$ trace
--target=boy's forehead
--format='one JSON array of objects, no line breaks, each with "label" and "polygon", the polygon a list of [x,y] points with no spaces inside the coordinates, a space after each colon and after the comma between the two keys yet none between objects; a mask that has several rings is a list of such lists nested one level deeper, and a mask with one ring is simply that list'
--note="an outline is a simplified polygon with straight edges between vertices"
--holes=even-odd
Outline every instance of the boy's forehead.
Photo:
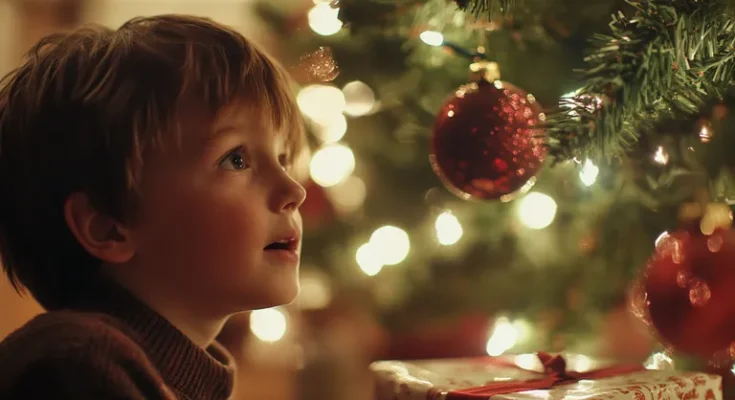
[{"label": "boy's forehead", "polygon": [[182,130],[185,134],[184,143],[188,142],[196,146],[215,140],[227,135],[253,134],[255,138],[274,138],[279,145],[282,140],[287,141],[287,135],[284,130],[288,124],[284,122],[280,123],[264,107],[244,102],[235,102],[224,107],[214,114],[208,114],[204,112],[195,112],[182,116]]},{"label": "boy's forehead", "polygon": [[298,128],[293,121],[284,116],[271,111],[266,102],[249,101],[245,99],[238,99],[214,111],[202,103],[190,102],[179,105],[177,116],[178,134],[165,141],[174,140],[180,150],[180,155],[189,155],[194,156],[211,148],[222,141],[230,141],[233,136],[246,135],[248,140],[274,140],[274,144],[279,148],[285,147],[291,150],[292,140],[296,140],[294,132],[298,132]]},{"label": "boy's forehead", "polygon": [[218,112],[213,121],[213,125],[216,129],[225,125],[250,126],[263,129],[268,122],[266,111],[255,105],[244,101],[238,101],[224,107]]}]

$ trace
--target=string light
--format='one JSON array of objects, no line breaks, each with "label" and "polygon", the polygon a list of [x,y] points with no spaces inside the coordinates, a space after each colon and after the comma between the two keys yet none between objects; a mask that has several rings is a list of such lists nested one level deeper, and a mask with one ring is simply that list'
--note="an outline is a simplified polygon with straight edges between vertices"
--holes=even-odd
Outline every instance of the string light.
[{"label": "string light", "polygon": [[439,46],[443,45],[444,41],[443,35],[439,32],[427,30],[421,33],[419,37],[423,42],[431,46]]},{"label": "string light", "polygon": [[359,247],[356,253],[356,260],[361,270],[368,276],[375,276],[382,270],[383,264],[379,255],[371,245],[370,243],[366,243]]},{"label": "string light", "polygon": [[585,186],[590,186],[595,183],[599,173],[599,169],[591,160],[587,159],[583,165],[581,170],[579,174],[580,179]]},{"label": "string light", "polygon": [[354,155],[351,149],[341,144],[332,144],[318,150],[314,155],[310,163],[310,176],[317,184],[323,187],[330,187],[345,181],[352,173],[355,167],[355,160]]},{"label": "string light", "polygon": [[463,234],[463,229],[458,219],[449,211],[445,211],[436,218],[435,226],[437,238],[440,244],[445,246],[452,245],[459,241]]},{"label": "string light", "polygon": [[345,85],[342,90],[344,97],[346,100],[346,106],[344,110],[345,114],[355,117],[357,117],[369,114],[375,108],[375,95],[372,89],[366,84],[360,81],[354,81]]},{"label": "string light", "polygon": [[310,28],[316,33],[323,36],[328,36],[333,35],[340,31],[343,25],[342,21],[339,20],[339,8],[332,8],[328,2],[319,2],[308,12],[308,20]]},{"label": "string light", "polygon": [[250,328],[255,337],[265,342],[277,342],[283,338],[287,330],[287,323],[286,318],[282,311],[276,308],[267,308],[269,309],[255,310],[251,312],[250,319]]},{"label": "string light", "polygon": [[495,322],[492,334],[487,342],[486,349],[487,354],[491,356],[497,356],[501,355],[515,346],[518,339],[518,332],[506,317],[500,317]]},{"label": "string light", "polygon": [[663,146],[659,146],[656,151],[653,158],[655,162],[656,162],[662,165],[666,165],[669,161],[669,156],[667,152],[663,149]]},{"label": "string light", "polygon": [[518,211],[521,222],[528,227],[532,229],[543,229],[549,226],[553,221],[555,217],[557,209],[557,203],[549,196],[539,192],[531,192],[521,199]]},{"label": "string light", "polygon": [[395,265],[403,261],[407,256],[410,250],[410,243],[408,235],[405,231],[395,226],[387,225],[375,230],[370,239],[370,247],[379,254],[381,263],[385,265]]}]

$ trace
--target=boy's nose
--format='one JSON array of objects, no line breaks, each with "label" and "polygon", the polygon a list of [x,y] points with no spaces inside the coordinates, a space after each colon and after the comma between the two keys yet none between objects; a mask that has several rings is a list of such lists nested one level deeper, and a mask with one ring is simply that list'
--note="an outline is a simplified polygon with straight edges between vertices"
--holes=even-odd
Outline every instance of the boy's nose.
[{"label": "boy's nose", "polygon": [[280,189],[280,194],[277,207],[277,212],[290,211],[294,211],[302,205],[306,198],[306,190],[300,183],[285,173],[283,175],[284,179]]}]

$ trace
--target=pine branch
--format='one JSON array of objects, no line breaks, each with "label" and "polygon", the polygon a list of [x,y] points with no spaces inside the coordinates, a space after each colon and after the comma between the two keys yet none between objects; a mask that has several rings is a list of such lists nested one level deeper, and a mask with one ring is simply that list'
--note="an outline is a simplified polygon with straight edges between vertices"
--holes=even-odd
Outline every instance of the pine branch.
[{"label": "pine branch", "polygon": [[589,157],[595,159],[609,159],[619,156],[628,149],[660,118],[680,113],[694,114],[705,100],[720,96],[725,88],[732,83],[735,70],[735,20],[727,13],[728,0],[626,0],[638,11],[632,19],[620,12],[613,16],[610,35],[596,35],[592,40],[594,50],[586,59],[588,67],[584,74],[585,83],[574,98],[566,100],[560,109],[549,115],[547,119],[550,153],[555,162],[578,157]]},{"label": "pine branch", "polygon": [[516,0],[455,0],[460,9],[465,10],[479,18],[486,16],[488,17],[492,15],[502,14],[506,14],[510,12],[516,4]]}]

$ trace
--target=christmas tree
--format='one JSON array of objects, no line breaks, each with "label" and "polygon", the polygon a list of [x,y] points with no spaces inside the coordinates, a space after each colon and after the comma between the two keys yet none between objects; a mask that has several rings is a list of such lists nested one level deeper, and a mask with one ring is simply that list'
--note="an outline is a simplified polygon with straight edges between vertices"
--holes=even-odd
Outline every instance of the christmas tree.
[{"label": "christmas tree", "polygon": [[304,209],[308,235],[303,262],[306,277],[324,270],[341,298],[365,304],[396,337],[430,337],[433,325],[462,327],[463,317],[479,315],[491,322],[488,340],[450,330],[456,341],[470,341],[468,354],[478,346],[491,354],[542,349],[599,353],[605,337],[627,311],[632,285],[662,240],[692,225],[708,234],[731,219],[727,204],[735,192],[731,86],[735,69],[735,22],[729,2],[717,0],[601,0],[597,1],[493,0],[316,0],[295,16],[266,3],[259,8],[289,42],[287,58],[303,67],[299,104],[309,120],[312,143],[310,197]]}]

